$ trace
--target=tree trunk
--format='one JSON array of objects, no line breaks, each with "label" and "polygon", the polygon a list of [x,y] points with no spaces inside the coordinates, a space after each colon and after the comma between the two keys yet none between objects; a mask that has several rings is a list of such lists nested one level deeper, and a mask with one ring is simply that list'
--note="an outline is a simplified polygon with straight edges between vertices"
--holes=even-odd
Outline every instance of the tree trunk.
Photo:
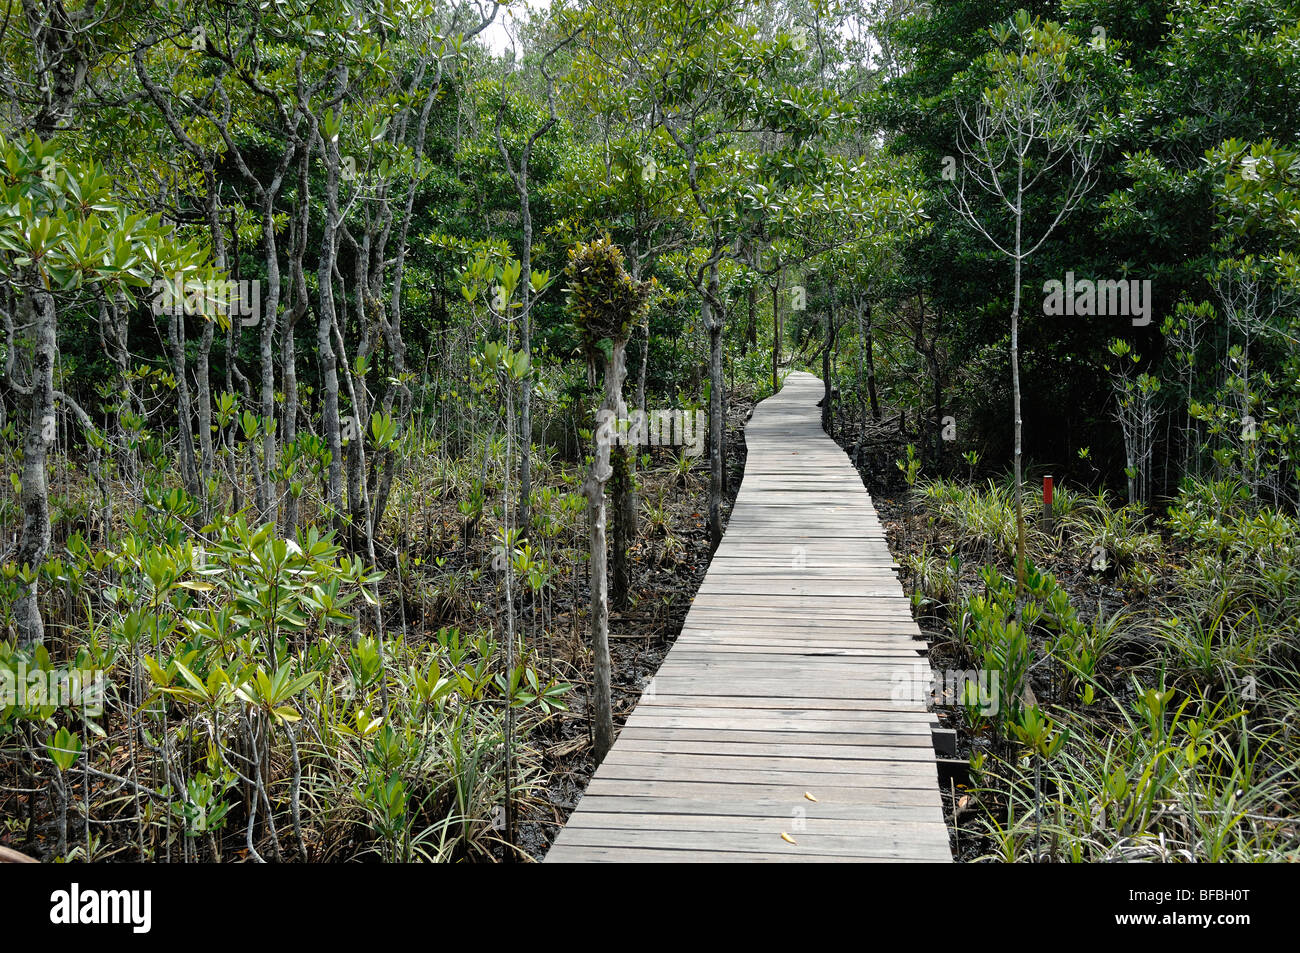
[{"label": "tree trunk", "polygon": [[[215,323],[205,319],[196,358],[196,394],[199,441],[199,482],[204,501],[204,518],[210,517],[210,504],[208,500],[208,483],[214,475],[215,459],[212,426],[212,392],[210,372],[212,346],[215,338]],[[226,243],[220,217],[220,208],[216,185],[210,164],[205,171],[207,179],[206,211],[215,267],[224,271],[227,267]]]},{"label": "tree trunk", "polygon": [[932,382],[932,391],[934,403],[935,435],[935,457],[936,465],[942,465],[943,459],[944,431],[943,394],[943,371],[940,359],[939,344],[943,330],[943,309],[940,304],[936,309],[936,323],[932,332],[927,356]]},{"label": "tree trunk", "polygon": [[881,413],[878,399],[876,383],[876,374],[874,362],[874,347],[872,306],[869,301],[864,301],[862,306],[863,334],[863,347],[867,373],[867,388],[873,420],[877,422],[881,421]]},{"label": "tree trunk", "polygon": [[[332,340],[332,330],[336,317],[333,278],[334,267],[337,256],[337,234],[339,222],[338,187],[340,160],[337,139],[325,142],[327,214],[322,236],[318,274],[319,294],[319,312],[317,328],[317,343],[322,395],[322,427],[326,435],[330,456],[327,473],[326,500],[337,535],[343,536],[343,503],[343,451],[339,410],[339,390],[338,363]],[[335,95],[342,96],[347,84],[347,70],[345,66],[338,71]]]},{"label": "tree trunk", "polygon": [[757,348],[757,300],[758,290],[756,285],[751,285],[747,294],[748,319],[746,333],[742,343],[742,357],[747,356],[751,347]]},{"label": "tree trunk", "polygon": [[714,261],[710,266],[706,293],[702,299],[702,317],[709,334],[710,351],[709,362],[710,395],[709,424],[710,481],[709,486],[708,518],[711,554],[720,546],[723,533],[722,522],[722,502],[725,489],[725,442],[724,392],[725,384],[723,370],[722,337],[724,317],[718,309],[719,273],[718,263]]},{"label": "tree trunk", "polygon": [[[295,444],[299,398],[296,370],[296,352],[295,329],[298,321],[308,312],[308,294],[303,262],[306,250],[310,210],[310,162],[314,128],[313,132],[308,134],[301,147],[295,215],[291,245],[291,264],[290,269],[293,300],[291,308],[285,309],[281,323],[282,374],[284,393],[282,436],[283,445]],[[290,475],[285,508],[284,530],[286,537],[292,537],[297,531],[299,504],[299,497],[292,492],[293,479]]]},{"label": "tree trunk", "polygon": [[[611,452],[612,467],[613,535],[614,546],[612,563],[611,599],[615,608],[622,610],[628,608],[631,586],[630,547],[637,535],[637,517],[638,503],[635,486],[638,446],[624,444]],[[644,414],[644,407],[649,328],[646,324],[644,331],[636,398],[636,406]],[[640,280],[639,260],[633,259],[633,280]],[[620,395],[619,413],[625,415],[627,406]],[[642,329],[633,328],[632,334],[638,338]]]},{"label": "tree trunk", "polygon": [[633,463],[636,447],[621,446],[611,451],[612,477],[610,486],[613,505],[613,548],[612,561],[611,600],[614,607],[620,610],[626,609],[629,601],[630,580],[628,551],[631,543],[631,531],[629,513],[633,480]]},{"label": "tree trunk", "polygon": [[[644,413],[647,407],[647,392],[648,358],[650,332],[648,318],[640,336],[640,358],[635,403],[637,409]],[[633,277],[640,280],[639,271]]]},{"label": "tree trunk", "polygon": [[176,380],[177,416],[179,447],[180,473],[188,494],[197,499],[200,493],[197,463],[194,450],[193,437],[192,408],[190,402],[185,350],[185,318],[183,306],[178,303],[173,309],[168,324],[168,337],[172,370]]},{"label": "tree trunk", "polygon": [[822,425],[825,432],[833,438],[834,434],[833,398],[834,390],[832,383],[833,372],[832,351],[834,347],[837,333],[834,306],[834,296],[833,291],[827,313],[827,325],[822,358],[822,370],[824,389],[822,412]]},{"label": "tree trunk", "polygon": [[942,465],[943,455],[943,432],[942,387],[941,373],[937,355],[937,343],[932,339],[926,357],[931,376],[932,390],[932,397],[934,405],[933,423],[935,432],[934,443],[934,461],[936,466]]},{"label": "tree trunk", "polygon": [[268,277],[266,298],[263,303],[264,313],[259,311],[260,330],[259,347],[260,369],[260,411],[262,418],[262,442],[263,456],[258,482],[258,509],[262,522],[277,523],[277,496],[274,477],[276,454],[274,355],[274,340],[281,287],[281,280],[275,231],[273,200],[270,194],[266,198],[264,213],[264,251]]},{"label": "tree trunk", "polygon": [[780,284],[779,279],[771,285],[773,330],[774,334],[771,365],[772,375],[772,391],[774,395],[780,390],[779,371],[779,366],[782,343],[781,326],[779,311],[779,296]]},{"label": "tree trunk", "polygon": [[625,340],[615,340],[604,374],[604,395],[598,422],[593,461],[585,483],[590,529],[590,623],[594,665],[593,696],[592,700],[595,743],[594,755],[597,763],[601,762],[613,744],[611,673],[608,638],[609,605],[608,594],[605,486],[612,474],[610,429],[615,425],[622,400],[621,391],[625,368]]},{"label": "tree trunk", "polygon": [[[57,350],[57,317],[54,299],[48,291],[34,290],[24,295],[22,303],[22,324],[26,326],[32,342],[30,356],[30,378],[22,395],[26,413],[26,432],[24,437],[20,500],[23,514],[22,529],[15,561],[20,568],[28,568],[37,575],[50,547],[51,529],[46,466],[48,448],[54,437],[54,385],[53,372]],[[38,577],[21,586],[13,610],[19,646],[43,642],[44,626],[38,603]]]},{"label": "tree trunk", "polygon": [[[520,488],[517,521],[522,538],[529,537],[531,514],[531,443],[532,429],[531,400],[532,382],[531,377],[520,382],[519,419],[520,454],[519,469]],[[519,185],[522,227],[521,272],[520,292],[521,296],[520,348],[531,360],[531,308],[532,304],[531,259],[533,233],[530,203],[528,195],[526,167],[521,167],[522,180]]]},{"label": "tree trunk", "polygon": [[1015,261],[1015,286],[1011,328],[1011,356],[1013,387],[1014,449],[1014,493],[1017,529],[1016,569],[1017,575],[1017,598],[1022,594],[1025,575],[1025,528],[1023,508],[1022,445],[1021,397],[1018,336],[1021,293],[1021,262],[1018,256]]}]

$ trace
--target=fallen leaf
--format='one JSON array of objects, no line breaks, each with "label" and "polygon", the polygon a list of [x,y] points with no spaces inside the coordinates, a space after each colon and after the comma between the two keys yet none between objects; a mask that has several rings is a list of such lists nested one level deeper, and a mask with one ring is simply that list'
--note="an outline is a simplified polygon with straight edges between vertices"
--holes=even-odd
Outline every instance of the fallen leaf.
[{"label": "fallen leaf", "polygon": [[819,800],[809,792],[805,792],[804,797],[808,800],[813,802],[817,802]]},{"label": "fallen leaf", "polygon": [[780,836],[785,841],[793,845],[797,845],[797,841],[790,835],[788,833],[782,832]]}]

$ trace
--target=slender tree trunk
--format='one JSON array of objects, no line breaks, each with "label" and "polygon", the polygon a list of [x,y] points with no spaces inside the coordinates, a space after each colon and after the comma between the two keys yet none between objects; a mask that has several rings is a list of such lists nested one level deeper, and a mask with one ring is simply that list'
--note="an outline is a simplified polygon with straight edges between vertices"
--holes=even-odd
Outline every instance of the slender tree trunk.
[{"label": "slender tree trunk", "polygon": [[605,368],[602,414],[608,422],[605,428],[598,426],[594,458],[585,485],[590,526],[590,623],[594,662],[593,709],[596,761],[601,762],[613,744],[612,685],[608,638],[609,603],[608,596],[605,485],[612,474],[610,459],[611,441],[606,428],[614,426],[622,402],[621,389],[625,372],[625,340],[614,340],[610,359]]},{"label": "slender tree trunk", "polygon": [[[295,328],[299,315],[296,309],[292,312],[285,310],[281,337],[282,365],[282,376],[285,396],[282,421],[283,440],[286,445],[296,442],[296,429],[299,398],[296,371],[296,353]],[[292,492],[292,477],[285,505],[284,532],[289,538],[297,531],[299,496]]]},{"label": "slender tree trunk", "polygon": [[200,492],[197,463],[194,450],[192,412],[189,391],[185,350],[185,323],[184,308],[178,304],[172,311],[168,324],[168,336],[171,364],[176,381],[177,415],[180,467],[181,477],[189,494],[197,500]]},{"label": "slender tree trunk", "polygon": [[704,325],[708,329],[710,350],[709,361],[710,394],[709,427],[710,476],[708,514],[711,553],[716,551],[722,541],[722,503],[725,490],[725,440],[724,393],[725,383],[723,369],[722,337],[724,317],[718,309],[719,269],[716,259],[709,267],[707,290],[702,299],[702,316]]},{"label": "slender tree trunk", "polygon": [[[640,358],[635,403],[639,411],[644,414],[647,408],[647,384],[650,329],[648,318],[640,336]],[[639,272],[633,276],[639,281]]]},{"label": "slender tree trunk", "polygon": [[1022,594],[1025,574],[1025,527],[1023,507],[1022,440],[1021,396],[1018,337],[1022,287],[1021,262],[1019,255],[1019,219],[1017,225],[1017,255],[1015,262],[1014,301],[1011,325],[1011,356],[1013,387],[1014,449],[1014,493],[1017,529],[1017,598]]},{"label": "slender tree trunk", "polygon": [[832,289],[831,301],[828,308],[826,320],[827,324],[822,359],[822,372],[824,388],[824,394],[822,410],[822,425],[824,430],[833,437],[834,420],[833,409],[833,399],[834,389],[832,384],[833,370],[832,353],[837,335],[834,301],[834,294]]},{"label": "slender tree trunk", "polygon": [[864,300],[861,311],[863,346],[867,375],[867,387],[872,416],[877,423],[881,420],[881,413],[877,393],[874,357],[873,318],[872,307],[869,301]]},{"label": "slender tree trunk", "polygon": [[[51,545],[51,528],[46,465],[48,449],[54,435],[54,383],[53,372],[57,351],[57,314],[53,296],[45,290],[34,290],[23,295],[20,319],[31,341],[29,382],[20,391],[26,415],[20,497],[23,520],[15,561],[20,568],[28,567],[34,573],[38,573]],[[40,581],[34,577],[30,583],[21,584],[13,611],[19,646],[43,642],[44,626],[38,603]]]},{"label": "slender tree trunk", "polygon": [[[518,423],[520,442],[519,476],[520,486],[517,521],[521,536],[529,537],[531,516],[531,447],[532,425],[531,404],[532,378],[526,378],[519,383],[519,419]],[[532,298],[531,275],[533,230],[530,204],[528,195],[526,166],[521,171],[523,178],[519,185],[522,228],[521,273],[520,291],[521,297],[520,348],[531,360],[531,313]]]},{"label": "slender tree trunk", "polygon": [[[230,393],[235,393],[235,385],[237,373],[236,362],[238,339],[236,330],[238,323],[232,320],[227,326],[225,338],[226,353],[225,358],[225,390]],[[232,279],[237,280],[240,253],[238,243],[238,231],[232,219],[232,224],[231,228],[233,249],[231,257],[231,266],[230,270]]]},{"label": "slender tree trunk", "polygon": [[[295,330],[298,322],[308,311],[308,293],[303,262],[306,250],[310,210],[310,159],[315,133],[315,121],[309,117],[310,128],[301,145],[293,238],[291,244],[291,277],[293,301],[291,308],[285,309],[281,323],[282,374],[284,393],[282,440],[284,445],[296,443],[299,396],[296,369],[296,349]],[[299,495],[292,492],[292,477],[290,477],[285,507],[284,532],[287,537],[294,535],[297,529],[299,505]]]},{"label": "slender tree trunk", "polygon": [[[204,320],[196,360],[196,396],[199,438],[199,481],[204,500],[205,516],[210,515],[210,503],[207,498],[209,482],[214,475],[215,461],[212,420],[211,353],[215,335],[215,323],[210,320]],[[220,206],[213,174],[209,165],[207,172],[206,210],[213,252],[214,263],[218,269],[225,270],[228,264],[224,231],[220,217]]]},{"label": "slender tree trunk", "polygon": [[742,345],[742,357],[747,355],[751,347],[757,348],[757,302],[758,290],[756,285],[751,285],[747,294],[747,313],[748,317],[746,333]]},{"label": "slender tree trunk", "polygon": [[[516,665],[516,643],[515,610],[513,592],[513,557],[509,521],[509,477],[503,481],[504,543],[505,547],[504,560],[505,615],[506,621],[505,658],[506,682],[510,686]],[[505,800],[504,809],[504,838],[509,848],[513,848],[516,840],[515,767],[515,711],[511,699],[507,698],[504,726],[505,766],[504,775]],[[507,406],[507,419],[506,423],[507,443],[506,453],[507,469],[511,451],[512,435],[515,425],[513,403],[513,382],[507,379],[504,387]],[[507,863],[515,859],[512,850],[508,849],[503,853]]]},{"label": "slender tree trunk", "polygon": [[267,288],[260,315],[259,357],[260,361],[260,410],[263,428],[262,441],[263,458],[258,481],[258,508],[262,521],[276,524],[278,520],[276,484],[274,473],[276,460],[275,393],[274,369],[275,365],[274,342],[281,289],[281,277],[275,233],[274,210],[274,191],[268,189],[263,212],[264,252],[267,271]]},{"label": "slender tree trunk", "polygon": [[[395,420],[404,426],[411,413],[413,398],[407,375],[405,344],[402,335],[402,311],[404,271],[409,231],[412,221],[416,189],[408,189],[398,233],[387,322],[383,326],[385,340],[393,365],[393,377],[398,383],[391,385],[385,399],[385,413],[391,413],[395,395],[397,407]],[[385,447],[375,465],[376,471],[382,469],[372,503],[372,519],[377,527],[382,520],[390,499],[392,482],[401,462],[393,447]],[[441,85],[443,72],[442,60],[438,60],[435,76],[418,117],[413,148],[416,158],[414,178],[419,179],[424,166],[426,139],[429,119]]]},{"label": "slender tree trunk", "polygon": [[934,426],[935,430],[934,449],[934,456],[936,465],[942,464],[943,455],[943,416],[942,402],[943,398],[941,373],[937,353],[937,341],[932,337],[927,355],[927,361],[930,370],[932,386],[932,396],[934,404]]},{"label": "slender tree trunk", "polygon": [[620,610],[626,609],[629,601],[629,563],[628,552],[631,541],[629,510],[632,497],[634,447],[620,446],[611,451],[612,478],[610,484],[613,514],[613,550],[611,562],[612,575],[611,584],[611,600],[614,607]]},{"label": "slender tree trunk", "polygon": [[931,378],[934,407],[934,425],[935,429],[934,452],[936,465],[942,465],[944,440],[943,409],[943,373],[940,359],[939,344],[943,330],[943,308],[939,305],[936,309],[936,323],[930,336],[926,357]]},{"label": "slender tree trunk", "polygon": [[[339,409],[339,390],[338,363],[332,340],[332,330],[336,317],[333,276],[337,253],[337,236],[339,224],[338,189],[340,162],[337,139],[325,142],[327,214],[322,236],[318,274],[319,294],[319,311],[316,340],[321,379],[322,403],[322,424],[330,453],[327,475],[326,498],[337,534],[341,537],[343,533],[343,450]],[[347,67],[338,69],[335,93],[341,97],[347,85]]]},{"label": "slender tree trunk", "polygon": [[771,285],[773,330],[774,334],[772,354],[772,387],[773,395],[780,390],[779,367],[782,343],[781,324],[779,309],[779,296],[780,284],[779,278]]},{"label": "slender tree trunk", "polygon": [[[349,397],[351,408],[348,422],[343,424],[346,433],[350,434],[346,449],[344,485],[346,489],[350,545],[354,551],[359,551],[368,540],[364,485],[365,470],[364,441],[370,415],[370,410],[364,380],[357,378],[350,363],[340,322],[336,319],[333,327],[335,353],[339,364],[342,393]],[[368,318],[369,302],[363,300],[358,307],[363,328]],[[363,340],[358,343],[358,358],[369,352],[369,343],[363,333]],[[364,298],[364,283],[357,283],[357,296]]]}]

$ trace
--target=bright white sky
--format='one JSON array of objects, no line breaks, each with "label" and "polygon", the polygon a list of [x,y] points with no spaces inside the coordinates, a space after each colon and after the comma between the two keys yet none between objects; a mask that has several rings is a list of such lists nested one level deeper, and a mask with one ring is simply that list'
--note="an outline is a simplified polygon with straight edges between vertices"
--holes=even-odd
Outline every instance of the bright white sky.
[{"label": "bright white sky", "polygon": [[527,16],[525,10],[546,10],[549,6],[550,0],[512,0],[509,6],[499,10],[493,23],[478,38],[496,54],[501,54],[511,47],[511,34],[517,34],[517,24]]}]

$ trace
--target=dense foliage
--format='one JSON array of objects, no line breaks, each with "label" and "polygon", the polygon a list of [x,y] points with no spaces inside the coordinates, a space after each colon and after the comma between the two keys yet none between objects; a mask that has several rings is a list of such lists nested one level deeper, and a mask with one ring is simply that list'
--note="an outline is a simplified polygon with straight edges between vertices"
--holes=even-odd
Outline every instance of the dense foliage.
[{"label": "dense foliage", "polygon": [[[105,674],[103,705],[71,706],[37,693],[0,697],[0,839],[50,859],[488,859],[539,853],[519,828],[560,757],[607,749],[613,722],[610,610],[631,620],[690,592],[666,592],[699,519],[715,547],[724,528],[736,410],[778,389],[783,371],[804,365],[825,379],[824,424],[871,480],[902,471],[918,498],[904,534],[918,608],[949,632],[952,664],[1002,673],[999,715],[963,709],[988,853],[1052,858],[1295,856],[1300,396],[1300,6],[1289,0],[950,0],[557,0],[533,15],[461,0],[5,0],[0,57],[0,468],[0,671],[8,684],[52,684],[72,670]],[[706,416],[707,458],[696,462],[681,431],[645,448],[601,422],[658,409]],[[1058,567],[1078,555],[1137,600],[1122,619],[1075,609]],[[1059,482],[1054,523],[1025,502],[1044,471]]]}]

